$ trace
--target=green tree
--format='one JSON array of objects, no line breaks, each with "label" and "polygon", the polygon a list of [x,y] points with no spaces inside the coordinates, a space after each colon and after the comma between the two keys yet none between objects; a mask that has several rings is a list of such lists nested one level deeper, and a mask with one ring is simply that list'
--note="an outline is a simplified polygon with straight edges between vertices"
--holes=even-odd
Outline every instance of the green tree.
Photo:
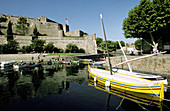
[{"label": "green tree", "polygon": [[35,24],[33,31],[33,36],[34,38],[38,38],[39,33],[37,28]]},{"label": "green tree", "polygon": [[7,38],[8,42],[9,40],[13,40],[13,36],[12,25],[11,21],[8,22],[7,33]]},{"label": "green tree", "polygon": [[70,43],[67,45],[66,46],[65,52],[76,53],[77,53],[79,49],[78,49],[77,45]]},{"label": "green tree", "polygon": [[6,54],[13,54],[19,52],[17,51],[19,44],[19,43],[14,40],[10,40],[10,42],[9,40],[7,44],[2,44],[0,47],[0,52]]},{"label": "green tree", "polygon": [[135,48],[138,50],[141,50],[142,48],[142,39],[137,39],[139,40],[136,40],[134,44],[135,44]]},{"label": "green tree", "polygon": [[79,53],[85,53],[85,50],[82,48],[80,48],[79,51]]},{"label": "green tree", "polygon": [[43,51],[44,43],[45,45],[45,40],[41,40],[36,39],[32,40],[32,44],[30,44],[31,48],[36,52],[40,52]]},{"label": "green tree", "polygon": [[14,40],[10,40],[10,42],[9,40],[7,44],[9,53],[13,53],[12,54],[19,52],[17,50],[19,46],[19,43],[18,42]]},{"label": "green tree", "polygon": [[[115,43],[116,48],[119,49],[120,49],[120,46],[117,40]],[[120,43],[122,47],[125,46],[125,42],[124,41],[120,41]]]},{"label": "green tree", "polygon": [[147,0],[141,0],[140,4],[129,11],[128,16],[128,17],[123,20],[123,28],[124,34],[126,38],[141,38],[147,43],[154,48],[157,48],[158,44],[162,41],[161,40],[166,38],[165,33],[166,32],[167,34],[167,28],[169,28],[170,24],[170,0],[151,0],[153,1]]},{"label": "green tree", "polygon": [[0,35],[4,35],[3,34],[1,31],[1,23],[0,25]]},{"label": "green tree", "polygon": [[0,45],[0,54],[3,54],[3,47],[4,46]]},{"label": "green tree", "polygon": [[21,51],[25,52],[23,53],[28,53],[32,52],[32,49],[30,45],[26,46],[22,46]]},{"label": "green tree", "polygon": [[0,22],[6,22],[7,18],[5,17],[0,17]]},{"label": "green tree", "polygon": [[52,52],[53,52],[55,48],[52,42],[48,43],[48,44],[44,46],[43,50],[51,53]]},{"label": "green tree", "polygon": [[[115,42],[108,40],[107,39],[108,50],[109,52],[116,51],[116,47]],[[103,43],[102,41],[100,45],[102,49],[106,51],[106,45],[104,40]]]},{"label": "green tree", "polygon": [[101,38],[97,37],[96,39],[96,43],[98,47],[100,47],[100,43],[104,40]]},{"label": "green tree", "polygon": [[7,44],[2,44],[1,47],[1,53],[4,54],[8,53],[8,48]]},{"label": "green tree", "polygon": [[64,49],[59,49],[59,53],[63,53],[64,51]]},{"label": "green tree", "polygon": [[29,23],[27,23],[27,19],[23,17],[20,17],[17,22],[16,28],[16,32],[21,35],[26,35],[26,34],[28,30]]}]

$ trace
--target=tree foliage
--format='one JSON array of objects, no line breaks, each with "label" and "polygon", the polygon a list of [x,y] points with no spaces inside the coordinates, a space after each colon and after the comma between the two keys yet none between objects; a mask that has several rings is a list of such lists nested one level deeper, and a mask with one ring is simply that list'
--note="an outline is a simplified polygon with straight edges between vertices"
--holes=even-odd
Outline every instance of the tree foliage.
[{"label": "tree foliage", "polygon": [[82,48],[79,49],[77,46],[77,45],[70,43],[67,45],[66,46],[65,52],[68,53],[85,53],[85,50]]},{"label": "tree foliage", "polygon": [[26,34],[28,29],[29,23],[27,23],[27,19],[23,17],[20,17],[17,22],[16,28],[16,32],[21,35],[25,35]]},{"label": "tree foliage", "polygon": [[[115,44],[115,42],[108,40],[107,39],[108,50],[109,52],[116,51],[116,47],[117,48]],[[100,45],[103,50],[106,51],[106,45],[105,41],[102,41]]]},{"label": "tree foliage", "polygon": [[79,49],[78,49],[77,45],[70,43],[67,45],[66,46],[65,52],[73,53],[78,52]]},{"label": "tree foliage", "polygon": [[35,24],[33,31],[33,36],[34,38],[38,38],[39,33],[37,28]]},{"label": "tree foliage", "polygon": [[43,50],[47,52],[52,53],[53,52],[55,48],[52,42],[48,43],[48,44],[44,46]]},{"label": "tree foliage", "polygon": [[166,31],[170,29],[170,0],[151,0],[153,1],[147,0],[141,0],[140,4],[129,11],[128,16],[128,17],[124,19],[123,24],[123,28],[124,34],[126,38],[141,38],[147,42],[150,45],[155,48],[156,46],[157,48],[159,41],[160,43],[162,39],[167,37],[167,33],[168,34],[170,33]]},{"label": "tree foliage", "polygon": [[[115,43],[116,48],[119,49],[120,49],[120,46],[117,40]],[[120,43],[122,47],[125,46],[125,42],[124,41],[120,41]]]},{"label": "tree foliage", "polygon": [[98,37],[97,36],[96,41],[97,46],[100,46],[101,42],[102,44],[103,39]]},{"label": "tree foliage", "polygon": [[135,48],[138,50],[141,50],[142,48],[142,39],[137,39],[139,40],[136,40],[134,44],[135,44]]},{"label": "tree foliage", "polygon": [[[118,41],[115,42],[110,40],[107,40],[108,48],[108,49],[111,53],[111,51],[116,51],[116,49],[120,49],[120,47]],[[107,51],[106,50],[106,46],[105,41],[102,40],[104,39],[97,37],[96,39],[97,47],[102,49],[103,50]],[[121,45],[124,46],[125,46],[125,42],[124,41],[120,41]]]},{"label": "tree foliage", "polygon": [[14,40],[10,40],[10,41],[7,42],[9,43],[0,45],[0,53],[7,54],[13,54],[18,52],[17,49],[18,49],[19,43]]},{"label": "tree foliage", "polygon": [[12,25],[11,21],[8,22],[7,33],[7,40],[13,40],[13,36]]},{"label": "tree foliage", "polygon": [[32,44],[30,44],[31,48],[36,52],[40,52],[43,51],[43,47],[45,43],[45,40],[34,39],[33,41],[32,39]]},{"label": "tree foliage", "polygon": [[0,17],[0,22],[6,22],[7,20],[7,18],[5,17]]},{"label": "tree foliage", "polygon": [[32,49],[30,45],[26,46],[22,46],[21,51],[25,53],[29,53],[32,52]]}]

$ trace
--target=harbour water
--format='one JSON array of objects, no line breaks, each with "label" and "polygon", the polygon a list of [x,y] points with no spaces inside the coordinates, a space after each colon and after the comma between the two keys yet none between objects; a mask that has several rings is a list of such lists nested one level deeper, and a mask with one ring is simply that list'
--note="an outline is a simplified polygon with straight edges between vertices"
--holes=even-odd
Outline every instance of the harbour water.
[{"label": "harbour water", "polygon": [[[56,64],[58,65],[42,65],[42,67],[33,69],[15,70],[13,68],[0,70],[0,111],[117,111],[143,111],[147,110],[154,111],[170,111],[170,102],[164,101],[158,104],[146,98],[146,100],[135,95],[126,93],[121,91],[108,89],[101,85],[96,83],[88,78],[88,69],[87,65],[79,64],[81,65],[73,65],[69,66]],[[165,97],[166,99],[170,99],[170,91],[168,91]],[[141,102],[136,102],[138,98]],[[143,105],[143,101],[145,102]]]}]

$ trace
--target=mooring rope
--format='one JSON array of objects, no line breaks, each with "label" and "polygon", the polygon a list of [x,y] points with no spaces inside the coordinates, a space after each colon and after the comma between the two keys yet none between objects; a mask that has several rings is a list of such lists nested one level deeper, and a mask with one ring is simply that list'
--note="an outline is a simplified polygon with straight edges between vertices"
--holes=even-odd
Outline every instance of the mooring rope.
[{"label": "mooring rope", "polygon": [[150,111],[144,107],[140,104],[138,103],[139,106],[143,109],[147,111]]},{"label": "mooring rope", "polygon": [[122,103],[125,98],[122,98],[122,99],[119,105],[116,109],[117,110],[118,110]]},{"label": "mooring rope", "polygon": [[152,92],[159,98],[165,101],[170,101],[170,99],[166,99],[162,98],[155,93],[150,86],[151,85],[148,85]]}]

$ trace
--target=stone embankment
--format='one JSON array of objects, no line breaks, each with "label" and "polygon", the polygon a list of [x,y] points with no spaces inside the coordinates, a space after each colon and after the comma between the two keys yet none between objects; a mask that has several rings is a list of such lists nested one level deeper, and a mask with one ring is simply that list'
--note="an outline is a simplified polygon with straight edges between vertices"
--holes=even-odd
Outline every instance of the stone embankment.
[{"label": "stone embankment", "polygon": [[48,61],[53,57],[49,56],[45,56],[45,57],[41,54],[37,54],[39,53],[35,54],[1,54],[0,57],[0,61],[32,61],[32,57],[33,57],[33,61],[37,61],[39,58],[39,60]]},{"label": "stone embankment", "polygon": [[[138,60],[131,62],[130,63],[131,66],[133,71],[137,71],[142,72],[155,74],[170,75],[170,56],[169,54],[165,54],[163,55],[159,55],[148,58]],[[112,65],[118,64],[119,63],[125,61],[124,57],[122,56],[115,56],[117,57],[112,57],[110,58]],[[121,65],[116,67],[119,68],[128,69],[128,65],[126,64]],[[138,57],[136,56],[127,56],[128,61],[129,60]],[[106,62],[106,66],[108,66],[108,59]]]},{"label": "stone embankment", "polygon": [[[133,71],[135,71],[149,73],[157,74],[170,75],[170,56],[169,54],[165,54],[163,55],[153,56],[153,57],[142,59],[136,61],[130,62],[130,64],[132,68]],[[58,58],[59,56],[46,56],[45,57],[41,54],[1,54],[0,57],[0,61],[32,61],[32,57],[34,57],[33,61],[37,61],[39,55],[39,60],[48,61],[52,58]],[[122,56],[115,56],[117,57],[112,57],[110,58],[112,65],[114,65],[121,62],[125,61],[124,57]],[[118,68],[128,69],[128,68],[127,64],[124,64],[117,67]],[[136,56],[127,56],[128,61],[129,60],[138,57]],[[73,57],[67,57],[61,56],[59,57],[70,60],[68,59],[75,58]],[[108,63],[108,59],[106,59],[106,65],[104,66],[109,66]]]}]

